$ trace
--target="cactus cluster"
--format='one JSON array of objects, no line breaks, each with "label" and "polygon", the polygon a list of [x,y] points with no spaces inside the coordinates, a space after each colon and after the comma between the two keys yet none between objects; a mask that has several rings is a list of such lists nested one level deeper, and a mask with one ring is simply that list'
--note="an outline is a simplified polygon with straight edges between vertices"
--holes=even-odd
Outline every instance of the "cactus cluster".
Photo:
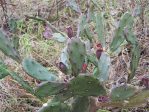
[{"label": "cactus cluster", "polygon": [[[111,91],[105,87],[104,83],[108,80],[109,74],[109,69],[111,62],[110,60],[111,58],[110,54],[116,51],[118,47],[122,44],[125,39],[129,42],[127,43],[133,45],[132,50],[136,50],[132,53],[132,58],[131,65],[130,69],[132,73],[128,76],[128,80],[131,80],[134,76],[137,66],[134,64],[138,64],[140,55],[139,51],[137,51],[138,47],[136,39],[134,44],[133,39],[134,41],[135,37],[132,33],[129,32],[128,39],[123,31],[127,26],[130,30],[132,25],[128,25],[133,22],[133,18],[130,13],[126,13],[121,19],[118,29],[116,31],[115,36],[109,48],[110,53],[102,49],[102,44],[105,45],[104,35],[98,39],[103,43],[101,44],[97,44],[97,49],[94,49],[94,53],[89,53],[86,48],[86,45],[82,38],[76,37],[73,33],[72,28],[68,27],[68,37],[65,52],[62,54],[60,63],[58,65],[59,69],[63,72],[63,75],[67,75],[67,80],[60,79],[58,74],[51,72],[44,67],[38,62],[31,58],[27,58],[23,59],[22,63],[21,63],[24,70],[28,75],[42,82],[39,86],[34,89],[21,77],[14,72],[10,71],[3,62],[0,62],[0,80],[8,75],[9,75],[21,85],[25,89],[32,94],[44,101],[46,100],[45,97],[51,96],[51,100],[46,103],[38,112],[99,112],[96,103],[98,97],[102,98],[102,99],[109,95],[108,91]],[[149,92],[147,91],[142,93],[138,93],[138,89],[135,88],[126,84],[122,86],[112,89],[110,96],[108,102],[100,105],[109,105],[116,106],[118,101],[122,106],[127,107],[123,105],[125,100],[128,100],[128,104],[132,107],[135,106],[135,102],[139,102],[137,103],[140,104],[139,100],[145,95],[145,97],[149,97]],[[0,30],[0,48],[6,55],[19,62],[21,62],[18,52],[7,38],[5,34]],[[94,24],[97,24],[97,33],[99,29],[102,34],[104,30],[99,28],[98,17],[97,17]],[[81,34],[84,31],[89,31],[85,33],[90,34],[88,26],[85,30],[85,26],[82,26]],[[90,64],[94,67],[92,71],[88,71],[88,65]],[[92,38],[86,38],[93,44]],[[141,103],[146,102],[145,100],[141,100]],[[92,101],[94,99],[95,103],[94,105]],[[89,49],[93,49],[90,46]],[[99,37],[101,35],[98,33]],[[135,96],[137,92],[137,97]]]}]

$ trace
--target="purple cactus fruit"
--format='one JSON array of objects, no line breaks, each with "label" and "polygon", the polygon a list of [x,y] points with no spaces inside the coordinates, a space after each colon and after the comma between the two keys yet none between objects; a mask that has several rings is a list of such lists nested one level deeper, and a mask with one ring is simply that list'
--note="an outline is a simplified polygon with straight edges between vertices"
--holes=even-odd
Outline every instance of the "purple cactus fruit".
[{"label": "purple cactus fruit", "polygon": [[101,55],[103,50],[99,49],[96,51],[96,55],[97,59],[100,59]]},{"label": "purple cactus fruit", "polygon": [[107,96],[99,96],[98,98],[98,102],[103,102],[101,103],[108,102],[109,101],[109,97]]},{"label": "purple cactus fruit", "polygon": [[142,79],[140,83],[147,88],[149,88],[149,78],[146,77],[142,78]]},{"label": "purple cactus fruit", "polygon": [[62,62],[60,62],[58,66],[61,71],[65,74],[67,73],[67,69],[66,65]]},{"label": "purple cactus fruit", "polygon": [[87,69],[87,65],[88,66],[85,62],[82,66],[82,73],[85,73]]},{"label": "purple cactus fruit", "polygon": [[53,33],[51,28],[47,25],[46,24],[45,29],[43,33],[43,37],[46,39],[50,39],[51,38]]},{"label": "purple cactus fruit", "polygon": [[73,35],[73,31],[72,27],[68,26],[70,27],[66,28],[67,30],[67,34],[69,38],[71,38],[75,35]]},{"label": "purple cactus fruit", "polygon": [[101,44],[102,43],[99,43],[96,45],[96,49],[101,50],[103,50],[103,48]]}]

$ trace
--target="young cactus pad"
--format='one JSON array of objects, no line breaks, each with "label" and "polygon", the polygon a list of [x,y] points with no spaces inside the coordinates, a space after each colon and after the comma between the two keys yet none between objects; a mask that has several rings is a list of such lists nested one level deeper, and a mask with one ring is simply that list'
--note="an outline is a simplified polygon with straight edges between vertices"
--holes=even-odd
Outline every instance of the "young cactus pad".
[{"label": "young cactus pad", "polygon": [[74,38],[69,39],[68,41],[67,52],[68,50],[69,59],[71,66],[72,70],[72,74],[73,76],[77,76],[79,73],[82,67],[82,63],[83,64],[85,60],[85,55],[86,53],[85,44],[82,42],[81,41],[79,38],[72,37]]},{"label": "young cactus pad", "polygon": [[22,64],[23,66],[23,68],[28,74],[29,75],[32,77],[42,81],[54,81],[58,79],[58,77],[52,73],[51,73],[44,67],[40,64],[34,60],[30,58],[25,58],[27,59],[24,59]]},{"label": "young cactus pad", "polygon": [[68,91],[70,91],[73,95],[88,96],[94,96],[105,95],[106,93],[105,89],[104,88],[100,83],[99,80],[93,77],[89,76],[79,76],[74,79],[72,80],[71,81],[69,85]]}]

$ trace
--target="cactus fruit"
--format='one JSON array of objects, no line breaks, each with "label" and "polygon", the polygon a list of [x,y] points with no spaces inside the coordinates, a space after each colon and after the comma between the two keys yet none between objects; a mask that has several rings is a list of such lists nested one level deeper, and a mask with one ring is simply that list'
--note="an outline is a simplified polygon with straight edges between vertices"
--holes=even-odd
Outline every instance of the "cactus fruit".
[{"label": "cactus fruit", "polygon": [[101,55],[103,51],[102,45],[99,43],[96,45],[96,50],[97,48],[96,52],[96,56],[99,61]]},{"label": "cactus fruit", "polygon": [[78,38],[72,38],[68,40],[68,44],[67,49],[69,57],[70,65],[71,63],[72,74],[73,76],[77,76],[81,70],[83,64],[85,60],[86,51],[85,46],[85,44]]},{"label": "cactus fruit", "polygon": [[27,75],[31,75],[30,76],[42,81],[55,81],[59,78],[57,76],[52,73],[51,73],[44,67],[40,64],[34,60],[30,58],[25,58],[27,59],[24,59],[22,63],[23,67],[23,69],[29,74]]},{"label": "cactus fruit", "polygon": [[103,48],[101,44],[99,43],[96,45],[97,49],[103,50]]},{"label": "cactus fruit", "polygon": [[73,35],[73,31],[72,27],[68,26],[70,27],[66,28],[67,30],[67,35],[70,39],[71,38],[75,35]]},{"label": "cactus fruit", "polygon": [[98,98],[98,102],[108,102],[110,100],[108,96],[99,96]]},{"label": "cactus fruit", "polygon": [[98,49],[96,52],[96,56],[98,60],[100,59],[102,52],[102,50]]},{"label": "cactus fruit", "polygon": [[100,83],[98,80],[99,79],[94,78],[90,76],[84,75],[86,76],[78,76],[74,79],[70,81],[68,88],[68,92],[69,90],[73,95],[88,96],[94,96],[105,95],[106,92],[104,88]]},{"label": "cactus fruit", "polygon": [[67,69],[66,65],[62,62],[61,61],[58,65],[58,68],[65,74],[67,74]]},{"label": "cactus fruit", "polygon": [[86,72],[87,68],[88,65],[85,63],[82,65],[82,68],[81,72],[84,73]]},{"label": "cactus fruit", "polygon": [[21,58],[20,60],[20,55],[19,55],[17,50],[15,49],[14,48],[13,44],[9,41],[7,35],[5,34],[4,33],[1,29],[0,32],[0,50],[6,55],[10,57],[18,62],[20,62]]},{"label": "cactus fruit", "polygon": [[145,86],[145,88],[149,89],[149,78],[147,77],[143,77],[140,82],[141,87],[142,86]]}]

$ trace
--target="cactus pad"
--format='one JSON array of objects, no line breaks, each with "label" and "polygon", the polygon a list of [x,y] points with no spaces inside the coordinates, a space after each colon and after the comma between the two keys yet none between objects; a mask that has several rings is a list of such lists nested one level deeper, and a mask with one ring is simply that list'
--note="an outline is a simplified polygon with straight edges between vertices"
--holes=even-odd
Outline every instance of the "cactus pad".
[{"label": "cactus pad", "polygon": [[87,96],[94,96],[105,95],[106,93],[105,89],[104,88],[100,83],[98,80],[98,79],[88,76],[79,76],[74,79],[72,81],[71,79],[68,90],[69,91],[74,95]]},{"label": "cactus pad", "polygon": [[131,86],[126,85],[122,85],[122,86],[117,87],[113,89],[110,96],[113,102],[114,101],[120,101],[125,100],[132,96],[136,93],[136,88]]},{"label": "cactus pad", "polygon": [[86,53],[85,44],[82,42],[81,41],[79,38],[72,37],[74,38],[72,38],[68,40],[68,45],[67,49],[69,57],[70,65],[71,63],[72,74],[73,76],[77,76],[80,71],[81,71],[82,65],[83,64],[85,60],[85,55]]},{"label": "cactus pad", "polygon": [[16,49],[15,50],[13,44],[9,41],[7,35],[5,34],[4,33],[1,29],[0,31],[0,50],[6,55],[10,57],[18,62],[20,62],[20,57]]},{"label": "cactus pad", "polygon": [[6,65],[0,60],[0,79],[1,79],[7,76],[8,75],[10,74],[8,73]]},{"label": "cactus pad", "polygon": [[51,73],[44,67],[34,60],[30,58],[25,58],[27,59],[24,59],[22,64],[23,66],[23,68],[28,74],[29,75],[32,77],[42,81],[53,81],[57,80],[58,77],[52,73]]},{"label": "cactus pad", "polygon": [[72,106],[73,106],[72,112],[88,112],[89,110],[89,98],[87,97],[77,97],[74,102]]},{"label": "cactus pad", "polygon": [[65,83],[51,82],[46,82],[42,83],[40,86],[39,84],[39,88],[38,86],[35,91],[35,95],[40,97],[44,97],[57,94],[61,92],[66,86],[66,84]]}]

